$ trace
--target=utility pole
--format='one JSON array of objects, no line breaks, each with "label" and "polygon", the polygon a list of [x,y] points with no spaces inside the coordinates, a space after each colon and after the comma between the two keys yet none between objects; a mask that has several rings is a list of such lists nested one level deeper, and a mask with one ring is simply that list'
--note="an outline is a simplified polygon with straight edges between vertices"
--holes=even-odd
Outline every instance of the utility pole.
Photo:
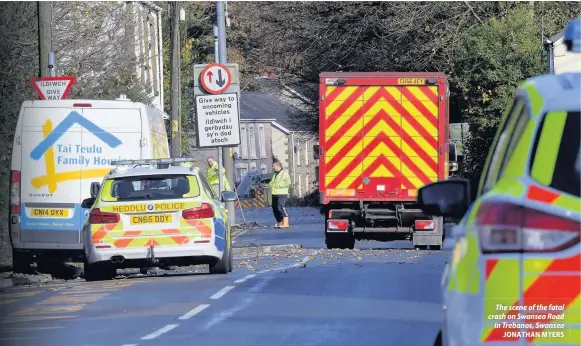
[{"label": "utility pole", "polygon": [[[218,45],[219,61],[222,65],[227,63],[226,31],[225,5],[225,1],[217,1],[216,3],[218,38]],[[222,147],[222,152],[223,166],[226,171],[226,175],[231,187],[234,187],[234,165],[232,157],[230,154],[230,148],[226,147]],[[233,202],[227,202],[226,206],[231,224],[235,224],[235,207]]]},{"label": "utility pole", "polygon": [[38,1],[38,22],[39,44],[39,71],[40,77],[46,77],[51,76],[51,71],[55,67],[49,67],[49,56],[52,52],[52,2],[46,1]]},{"label": "utility pole", "polygon": [[180,94],[180,71],[181,53],[179,17],[179,2],[170,2],[171,13],[170,16],[171,38],[170,57],[171,61],[170,76],[171,118],[171,157],[177,158],[181,156],[181,129]]}]

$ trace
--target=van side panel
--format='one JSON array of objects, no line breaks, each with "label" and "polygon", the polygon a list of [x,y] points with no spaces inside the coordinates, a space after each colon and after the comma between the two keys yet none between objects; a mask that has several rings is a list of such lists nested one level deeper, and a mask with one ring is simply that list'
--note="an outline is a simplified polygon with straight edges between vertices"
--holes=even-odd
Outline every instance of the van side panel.
[{"label": "van side panel", "polygon": [[46,243],[79,244],[80,237],[79,232],[83,218],[79,203],[80,195],[78,185],[82,164],[82,158],[75,154],[77,144],[81,142],[83,124],[80,113],[67,108],[24,108],[22,115],[21,188],[21,213],[19,241],[26,243]]},{"label": "van side panel", "polygon": [[151,154],[153,159],[160,158],[168,158],[170,157],[168,140],[165,126],[163,118],[162,113],[155,109],[147,107],[147,111],[148,117],[150,130],[151,146]]},{"label": "van side panel", "polygon": [[80,189],[81,201],[90,197],[90,186],[93,181],[101,183],[105,175],[112,169],[111,162],[115,160],[145,158],[148,153],[144,152],[147,147],[141,147],[142,129],[141,113],[139,109],[104,109],[92,108],[84,110],[85,116],[91,119],[95,126],[94,128],[84,128],[82,134],[82,144],[81,148],[86,156],[85,163],[82,168],[83,178],[80,182]]}]

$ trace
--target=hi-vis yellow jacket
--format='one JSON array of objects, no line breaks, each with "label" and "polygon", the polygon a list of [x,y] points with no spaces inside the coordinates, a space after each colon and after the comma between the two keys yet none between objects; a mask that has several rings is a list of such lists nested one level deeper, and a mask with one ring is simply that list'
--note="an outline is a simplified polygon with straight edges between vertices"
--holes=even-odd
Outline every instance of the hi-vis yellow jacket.
[{"label": "hi-vis yellow jacket", "polygon": [[275,172],[269,184],[269,187],[272,195],[288,195],[291,182],[290,176],[287,170],[283,169],[277,173]]},{"label": "hi-vis yellow jacket", "polygon": [[[210,185],[218,185],[219,183],[219,167],[217,162],[214,162],[212,166],[207,169],[206,173],[206,177]],[[226,177],[226,172],[224,168],[222,166],[223,183],[223,187],[224,191],[231,191],[230,186],[228,181]]]}]

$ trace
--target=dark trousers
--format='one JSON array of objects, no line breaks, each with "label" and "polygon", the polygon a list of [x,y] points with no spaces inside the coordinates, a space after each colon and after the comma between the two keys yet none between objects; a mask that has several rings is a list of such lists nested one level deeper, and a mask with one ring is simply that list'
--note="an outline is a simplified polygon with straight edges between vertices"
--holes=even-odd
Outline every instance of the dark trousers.
[{"label": "dark trousers", "polygon": [[285,207],[286,201],[288,197],[287,195],[272,195],[272,207],[275,218],[278,223],[279,223],[283,222],[283,218],[288,216]]}]

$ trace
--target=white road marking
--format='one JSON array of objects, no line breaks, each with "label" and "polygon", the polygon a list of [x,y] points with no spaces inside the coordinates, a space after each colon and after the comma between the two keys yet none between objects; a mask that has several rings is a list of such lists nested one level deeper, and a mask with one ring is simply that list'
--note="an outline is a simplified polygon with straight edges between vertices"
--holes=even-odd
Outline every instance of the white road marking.
[{"label": "white road marking", "polygon": [[204,310],[211,305],[207,304],[200,304],[195,308],[191,310],[177,319],[182,320],[186,320],[196,315]]},{"label": "white road marking", "polygon": [[210,299],[218,299],[225,295],[228,292],[234,288],[236,287],[234,286],[227,286],[225,287],[216,293],[212,296],[211,295]]},{"label": "white road marking", "polygon": [[257,275],[248,275],[244,277],[233,282],[236,283],[242,283],[256,276]]},{"label": "white road marking", "polygon": [[175,324],[171,325],[167,325],[164,327],[150,334],[145,336],[146,337],[141,338],[141,340],[151,340],[156,338],[162,335],[163,334],[168,332],[174,329],[179,326],[178,324]]},{"label": "white road marking", "polygon": [[124,346],[137,346],[137,344],[124,344],[126,345],[121,345]]},{"label": "white road marking", "polygon": [[[214,316],[204,327],[204,329],[209,329],[233,316],[236,313],[251,305],[256,298],[256,294],[247,295],[247,296],[241,300],[236,302],[230,309],[219,313]],[[253,293],[257,293],[261,291],[268,282],[275,277],[272,276],[265,277],[252,287],[250,288],[248,292]]]}]

